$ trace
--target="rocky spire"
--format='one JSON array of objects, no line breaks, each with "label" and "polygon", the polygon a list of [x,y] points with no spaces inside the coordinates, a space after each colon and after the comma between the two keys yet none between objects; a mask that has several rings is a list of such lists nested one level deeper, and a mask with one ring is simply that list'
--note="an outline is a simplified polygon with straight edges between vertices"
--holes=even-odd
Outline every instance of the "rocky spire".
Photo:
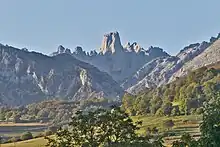
[{"label": "rocky spire", "polygon": [[71,50],[62,46],[63,45],[59,45],[56,52],[54,52],[51,54],[49,55],[54,56],[61,54],[65,54],[63,53],[67,54],[71,54]]},{"label": "rocky spire", "polygon": [[131,44],[129,43],[131,42],[127,42],[125,46],[123,47],[126,49],[130,52],[136,52],[136,53],[140,52],[143,48],[136,42],[135,42]]},{"label": "rocky spire", "polygon": [[58,54],[64,53],[65,52],[65,48],[61,45],[59,45],[57,50]]},{"label": "rocky spire", "polygon": [[119,34],[118,32],[110,32],[109,34],[105,34],[104,36],[100,50],[101,53],[105,54],[107,52],[111,52],[112,54],[116,52],[124,50],[123,49],[123,47],[122,47],[120,39]]}]

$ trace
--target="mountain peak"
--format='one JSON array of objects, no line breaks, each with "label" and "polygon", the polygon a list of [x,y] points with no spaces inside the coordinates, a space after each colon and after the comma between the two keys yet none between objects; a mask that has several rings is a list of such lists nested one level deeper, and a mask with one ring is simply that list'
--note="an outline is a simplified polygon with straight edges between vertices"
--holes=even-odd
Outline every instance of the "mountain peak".
[{"label": "mountain peak", "polygon": [[55,56],[61,54],[65,54],[63,53],[67,54],[71,54],[71,50],[62,46],[63,45],[59,45],[57,49],[57,51],[52,53],[51,56]]},{"label": "mountain peak", "polygon": [[131,44],[130,42],[127,42],[125,46],[124,45],[125,49],[126,49],[130,52],[136,52],[136,53],[140,52],[143,48],[136,42],[135,42]]},{"label": "mountain peak", "polygon": [[112,54],[118,51],[122,51],[123,49],[122,45],[121,44],[119,33],[117,31],[115,32],[111,32],[107,34],[104,35],[100,50],[101,53],[105,54],[107,52],[111,52]]}]

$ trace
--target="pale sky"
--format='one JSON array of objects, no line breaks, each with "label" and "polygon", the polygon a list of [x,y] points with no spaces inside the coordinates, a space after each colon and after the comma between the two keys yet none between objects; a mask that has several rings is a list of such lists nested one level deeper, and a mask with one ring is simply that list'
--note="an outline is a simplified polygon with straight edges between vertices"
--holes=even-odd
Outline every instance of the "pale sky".
[{"label": "pale sky", "polygon": [[198,41],[208,40],[212,36],[216,36],[220,31],[220,0],[0,0],[1,4],[0,13],[0,43],[10,45],[21,48],[25,47],[29,49],[48,54],[56,50],[58,45],[62,45],[73,50],[77,45],[81,46],[87,51],[95,49],[99,49],[104,34],[113,31],[119,31],[123,45],[128,41],[132,42],[136,40],[142,47],[147,48],[150,46],[158,46],[164,49],[169,53],[173,55],[185,46]]}]

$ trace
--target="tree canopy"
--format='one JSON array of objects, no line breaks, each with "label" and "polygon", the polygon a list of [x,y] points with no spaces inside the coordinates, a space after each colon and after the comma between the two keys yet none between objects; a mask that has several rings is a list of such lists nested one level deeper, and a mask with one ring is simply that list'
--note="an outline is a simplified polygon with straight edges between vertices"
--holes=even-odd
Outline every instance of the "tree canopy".
[{"label": "tree canopy", "polygon": [[163,146],[160,138],[150,141],[148,137],[144,136],[139,136],[136,132],[139,128],[142,122],[138,122],[134,123],[127,113],[126,113],[117,107],[112,107],[114,108],[108,110],[106,109],[99,109],[92,111],[86,112],[82,111],[78,111],[70,123],[68,129],[64,129],[60,128],[60,129],[55,135],[55,140],[47,137],[48,141],[48,146],[55,147],[70,147],[74,146],[83,147],[93,147],[104,146],[108,147],[112,146],[147,146],[152,147],[150,146],[154,145],[154,147],[159,147]]}]

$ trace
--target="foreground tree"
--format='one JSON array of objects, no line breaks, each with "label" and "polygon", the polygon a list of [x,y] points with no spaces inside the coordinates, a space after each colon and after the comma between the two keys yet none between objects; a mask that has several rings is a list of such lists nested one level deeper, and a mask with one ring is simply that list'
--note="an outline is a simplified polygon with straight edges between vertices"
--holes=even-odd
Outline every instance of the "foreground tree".
[{"label": "foreground tree", "polygon": [[[48,141],[49,141],[47,145],[53,147],[70,147],[74,146],[79,147],[85,147],[112,146],[110,147],[117,146],[147,146],[151,147],[152,144],[147,137],[142,137],[137,135],[136,132],[141,124],[141,122],[134,123],[130,117],[124,112],[119,108],[114,107],[110,110],[102,109],[96,109],[98,110],[88,112],[78,111],[74,117],[73,117],[68,129],[61,129],[55,134],[55,138],[53,139],[47,137]],[[163,146],[162,143],[161,138],[154,139],[154,147],[159,147]]]},{"label": "foreground tree", "polygon": [[201,137],[200,141],[202,146],[211,147],[219,147],[220,145],[220,108],[220,93],[217,94],[211,99],[209,103],[208,103],[204,106],[203,121],[202,121],[200,129],[201,129]]}]

